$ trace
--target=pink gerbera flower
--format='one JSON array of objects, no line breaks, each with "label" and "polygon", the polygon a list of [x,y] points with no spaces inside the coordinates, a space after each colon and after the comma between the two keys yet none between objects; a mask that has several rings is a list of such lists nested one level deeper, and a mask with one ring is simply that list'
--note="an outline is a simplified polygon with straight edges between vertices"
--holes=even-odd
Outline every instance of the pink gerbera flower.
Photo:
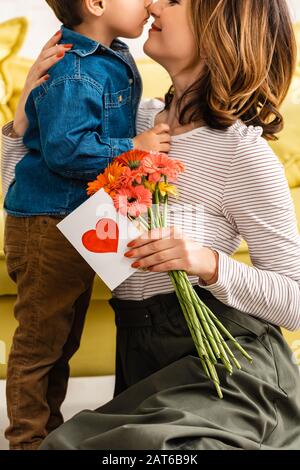
[{"label": "pink gerbera flower", "polygon": [[113,199],[116,208],[122,215],[126,216],[128,215],[135,218],[147,212],[148,208],[152,206],[152,194],[148,189],[141,185],[138,186],[123,188],[119,190]]},{"label": "pink gerbera flower", "polygon": [[176,180],[179,174],[184,171],[184,165],[180,161],[171,159],[165,155],[160,153],[153,153],[144,157],[142,161],[142,167],[144,172],[149,175],[149,181],[156,183],[160,181],[161,177],[166,176],[168,179],[173,181]]}]

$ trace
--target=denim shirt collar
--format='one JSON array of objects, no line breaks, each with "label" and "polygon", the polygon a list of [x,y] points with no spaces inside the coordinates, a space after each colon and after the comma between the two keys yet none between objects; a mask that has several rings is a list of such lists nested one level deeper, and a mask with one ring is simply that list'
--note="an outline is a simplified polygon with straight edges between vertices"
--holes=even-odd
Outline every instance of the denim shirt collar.
[{"label": "denim shirt collar", "polygon": [[99,47],[104,51],[124,52],[128,52],[129,50],[128,46],[125,43],[118,39],[114,40],[111,45],[110,48],[100,43],[78,33],[62,25],[62,37],[61,44],[73,44],[73,47],[70,52],[76,53],[78,56],[84,57],[92,54],[96,52]]}]

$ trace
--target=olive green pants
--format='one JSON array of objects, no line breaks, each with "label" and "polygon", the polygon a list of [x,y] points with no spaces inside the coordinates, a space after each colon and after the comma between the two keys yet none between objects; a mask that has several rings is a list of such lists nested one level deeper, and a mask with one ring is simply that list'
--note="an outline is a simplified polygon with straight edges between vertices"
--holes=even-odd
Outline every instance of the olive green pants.
[{"label": "olive green pants", "polygon": [[140,302],[111,299],[110,302],[115,312],[117,331],[116,380],[114,399],[95,411],[86,410],[79,413],[48,436],[40,449],[155,450],[191,449],[196,450],[223,450],[228,449],[263,450],[300,449],[300,378],[298,369],[292,360],[292,353],[282,335],[280,328],[225,305],[217,300],[207,291],[195,286],[199,295],[253,358],[252,365],[237,351],[236,355],[242,366],[242,370],[235,370],[230,377],[220,363],[217,367],[224,397],[219,399],[212,384],[205,375],[175,294],[158,295]]}]

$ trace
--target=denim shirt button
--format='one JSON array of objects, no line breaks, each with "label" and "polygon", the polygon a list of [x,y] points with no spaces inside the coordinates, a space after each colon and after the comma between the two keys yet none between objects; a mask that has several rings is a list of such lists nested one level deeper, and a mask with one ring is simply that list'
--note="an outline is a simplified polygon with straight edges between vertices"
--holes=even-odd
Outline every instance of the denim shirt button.
[{"label": "denim shirt button", "polygon": [[121,95],[119,95],[118,100],[120,103],[123,101],[123,96]]},{"label": "denim shirt button", "polygon": [[129,84],[132,85],[134,80],[132,78],[130,79],[129,80]]}]

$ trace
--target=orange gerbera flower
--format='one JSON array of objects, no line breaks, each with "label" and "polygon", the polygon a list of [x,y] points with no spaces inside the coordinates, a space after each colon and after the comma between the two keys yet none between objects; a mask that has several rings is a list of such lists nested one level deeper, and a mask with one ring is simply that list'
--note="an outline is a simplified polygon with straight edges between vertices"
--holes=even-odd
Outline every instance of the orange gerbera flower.
[{"label": "orange gerbera flower", "polygon": [[97,179],[92,182],[88,183],[87,195],[91,196],[101,189],[103,189],[112,197],[115,195],[117,190],[121,188],[124,183],[124,167],[118,162],[115,161],[107,167],[104,172],[98,175]]},{"label": "orange gerbera flower", "polygon": [[144,151],[135,149],[124,153],[113,160],[123,165],[128,167],[132,170],[135,170],[140,167],[141,163],[141,160],[149,154],[149,152]]}]

